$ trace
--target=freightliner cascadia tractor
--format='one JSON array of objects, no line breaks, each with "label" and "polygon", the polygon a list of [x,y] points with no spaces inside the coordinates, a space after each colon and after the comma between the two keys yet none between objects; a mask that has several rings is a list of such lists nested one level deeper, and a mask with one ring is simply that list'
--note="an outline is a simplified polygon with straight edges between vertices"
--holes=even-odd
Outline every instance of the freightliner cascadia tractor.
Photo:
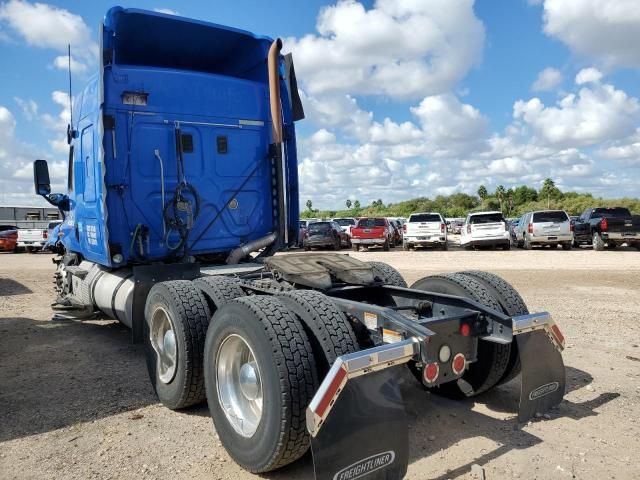
[{"label": "freightliner cascadia tractor", "polygon": [[474,397],[518,376],[522,387],[518,417],[521,422],[560,403],[565,389],[562,334],[548,313],[529,313],[519,294],[494,274],[472,271],[426,277],[408,286],[397,271],[382,262],[362,262],[347,255],[318,253],[274,255],[296,244],[299,214],[295,122],[303,117],[291,55],[281,55],[281,41],[224,26],[152,12],[115,7],[108,11],[100,30],[99,72],[75,99],[69,128],[68,192],[51,193],[47,162],[39,159],[34,163],[35,191],[60,209],[65,218],[61,229],[63,253],[56,261],[57,314],[83,319],[96,313],[119,321],[131,329],[133,342],[144,342],[149,376],[159,400],[170,409],[181,409],[206,401],[222,444],[237,463],[251,472],[266,472],[294,462],[311,447],[316,479],[399,479],[405,475],[409,459],[407,419],[398,380],[405,367],[417,378],[416,387],[451,398]]}]

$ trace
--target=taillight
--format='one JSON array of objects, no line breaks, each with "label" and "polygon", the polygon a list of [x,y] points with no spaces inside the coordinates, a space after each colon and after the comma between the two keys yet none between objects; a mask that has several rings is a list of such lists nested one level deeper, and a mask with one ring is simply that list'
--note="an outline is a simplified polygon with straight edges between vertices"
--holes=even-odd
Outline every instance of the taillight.
[{"label": "taillight", "polygon": [[601,231],[607,231],[608,229],[608,221],[606,218],[602,218],[600,225]]},{"label": "taillight", "polygon": [[441,233],[444,233],[445,231],[445,224],[443,223],[440,224],[440,229]]},{"label": "taillight", "polygon": [[471,226],[469,223],[466,228],[466,230],[467,234],[471,234]]},{"label": "taillight", "polygon": [[439,373],[439,367],[438,363],[429,363],[424,367],[423,374],[424,381],[428,384],[435,382],[438,377]]},{"label": "taillight", "polygon": [[452,370],[454,374],[459,375],[465,370],[466,366],[466,361],[465,356],[461,353],[459,353],[454,356],[454,358],[452,362]]},{"label": "taillight", "polygon": [[404,224],[402,226],[403,233],[406,233],[407,231],[407,226],[408,225]]},{"label": "taillight", "polygon": [[531,223],[529,223],[528,228],[528,232],[529,234],[533,234],[533,224]]},{"label": "taillight", "polygon": [[462,323],[459,330],[461,335],[467,337],[465,336],[470,336],[471,330],[471,328],[469,324],[467,323]]},{"label": "taillight", "polygon": [[48,233],[47,231],[43,231],[43,239],[47,239],[48,237]]},{"label": "taillight", "polygon": [[572,222],[570,222],[570,231],[573,232],[574,230],[574,223]]}]

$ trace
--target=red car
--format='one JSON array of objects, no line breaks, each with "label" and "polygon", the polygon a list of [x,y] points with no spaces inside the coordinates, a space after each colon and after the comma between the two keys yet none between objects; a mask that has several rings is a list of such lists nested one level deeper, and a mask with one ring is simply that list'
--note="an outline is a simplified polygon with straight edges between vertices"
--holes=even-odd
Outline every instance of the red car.
[{"label": "red car", "polygon": [[8,251],[12,252],[16,249],[18,234],[17,230],[6,230],[0,232],[0,251]]},{"label": "red car", "polygon": [[353,250],[358,251],[360,246],[367,247],[377,246],[382,248],[387,252],[394,244],[392,236],[393,229],[386,218],[362,217],[358,222],[351,230],[351,241]]}]

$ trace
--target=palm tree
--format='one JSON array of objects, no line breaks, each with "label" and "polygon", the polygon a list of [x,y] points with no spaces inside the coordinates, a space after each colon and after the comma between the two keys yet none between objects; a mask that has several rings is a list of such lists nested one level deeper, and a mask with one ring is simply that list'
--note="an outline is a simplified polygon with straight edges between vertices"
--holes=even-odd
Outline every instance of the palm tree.
[{"label": "palm tree", "polygon": [[483,185],[482,185],[478,188],[477,192],[478,196],[484,201],[487,198],[488,194],[487,188]]},{"label": "palm tree", "polygon": [[496,188],[495,195],[498,199],[500,204],[500,209],[502,213],[503,210],[503,199],[504,201],[506,191],[504,186],[500,185]]}]

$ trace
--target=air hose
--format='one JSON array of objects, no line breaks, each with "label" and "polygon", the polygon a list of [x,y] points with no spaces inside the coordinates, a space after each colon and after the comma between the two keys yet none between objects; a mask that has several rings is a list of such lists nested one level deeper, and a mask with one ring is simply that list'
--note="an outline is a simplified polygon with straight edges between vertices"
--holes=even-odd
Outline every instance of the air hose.
[{"label": "air hose", "polygon": [[[174,194],[170,201],[166,203],[163,210],[164,220],[167,227],[166,234],[164,241],[168,248],[175,252],[186,246],[187,240],[200,211],[200,198],[196,189],[186,181],[184,163],[182,138],[181,129],[177,123],[175,128],[176,146],[177,176],[177,185]],[[169,236],[174,231],[178,233],[179,241],[174,245],[169,244]],[[184,256],[187,253],[185,248]]]}]

